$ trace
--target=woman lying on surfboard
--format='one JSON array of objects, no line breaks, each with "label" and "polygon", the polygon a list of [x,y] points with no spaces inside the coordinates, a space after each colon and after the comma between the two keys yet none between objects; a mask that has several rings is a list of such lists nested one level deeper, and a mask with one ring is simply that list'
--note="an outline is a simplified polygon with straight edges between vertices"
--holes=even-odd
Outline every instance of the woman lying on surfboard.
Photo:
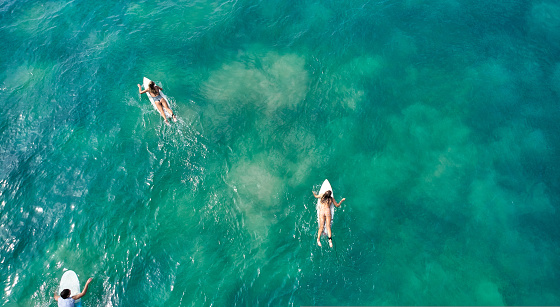
[{"label": "woman lying on surfboard", "polygon": [[169,124],[169,123],[165,114],[164,109],[168,111],[172,116],[173,120],[176,121],[176,116],[170,108],[165,98],[164,99],[160,93],[162,89],[161,87],[154,85],[156,84],[151,80],[147,89],[143,90],[142,89],[140,84],[138,84],[139,92],[141,94],[148,92],[150,96],[152,96],[156,105],[158,110],[166,123]]},{"label": "woman lying on surfboard", "polygon": [[333,203],[336,207],[340,207],[341,203],[346,199],[344,197],[338,204],[332,196],[332,191],[328,190],[321,195],[318,195],[313,192],[314,198],[320,198],[321,207],[319,213],[319,220],[318,218],[319,228],[317,238],[317,245],[322,246],[320,242],[320,237],[323,230],[324,225],[326,224],[328,237],[329,246],[333,247],[332,241],[331,224],[332,217],[330,207]]}]

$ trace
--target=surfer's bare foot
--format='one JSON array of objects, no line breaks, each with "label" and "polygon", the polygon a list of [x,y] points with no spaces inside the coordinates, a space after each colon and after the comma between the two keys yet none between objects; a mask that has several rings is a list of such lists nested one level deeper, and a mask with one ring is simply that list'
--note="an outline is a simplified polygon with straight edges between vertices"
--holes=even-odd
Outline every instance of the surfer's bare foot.
[{"label": "surfer's bare foot", "polygon": [[317,240],[317,243],[320,248],[322,246],[319,240]]},{"label": "surfer's bare foot", "polygon": [[333,247],[332,240],[330,237],[328,241],[329,242],[329,246],[332,248]]},{"label": "surfer's bare foot", "polygon": [[169,121],[166,120],[164,121],[166,125],[171,126],[169,122]]},{"label": "surfer's bare foot", "polygon": [[177,122],[177,118],[175,114],[173,114],[172,117],[173,121],[176,122]]}]

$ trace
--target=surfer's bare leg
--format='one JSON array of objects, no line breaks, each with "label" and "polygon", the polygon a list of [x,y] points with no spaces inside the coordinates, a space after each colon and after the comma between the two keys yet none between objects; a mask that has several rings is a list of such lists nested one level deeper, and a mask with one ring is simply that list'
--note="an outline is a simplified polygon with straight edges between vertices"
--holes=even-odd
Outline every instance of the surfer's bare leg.
[{"label": "surfer's bare leg", "polygon": [[329,245],[331,248],[333,247],[332,240],[331,226],[331,222],[332,218],[330,214],[329,213],[326,217],[326,222],[327,234],[329,239],[328,240]]},{"label": "surfer's bare leg", "polygon": [[317,242],[318,246],[322,246],[320,242],[320,237],[323,231],[323,227],[325,220],[325,215],[320,215],[319,220],[319,228],[317,238]]},{"label": "surfer's bare leg", "polygon": [[170,108],[165,98],[162,98],[161,101],[162,105],[172,116],[173,120],[176,120],[176,117],[172,110]]},{"label": "surfer's bare leg", "polygon": [[156,101],[155,103],[158,110],[166,123],[169,123],[166,116],[164,111],[162,105],[161,101]]}]

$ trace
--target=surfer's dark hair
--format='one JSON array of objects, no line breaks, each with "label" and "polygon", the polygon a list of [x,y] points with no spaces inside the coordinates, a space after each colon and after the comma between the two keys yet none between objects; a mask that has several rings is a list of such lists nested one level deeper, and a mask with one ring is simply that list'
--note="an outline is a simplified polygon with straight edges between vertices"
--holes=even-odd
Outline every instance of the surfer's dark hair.
[{"label": "surfer's dark hair", "polygon": [[157,93],[157,91],[155,87],[155,83],[152,81],[150,81],[149,86],[150,92],[154,94],[155,96]]},{"label": "surfer's dark hair", "polygon": [[324,202],[329,202],[331,198],[332,193],[333,192],[329,190],[327,191],[323,194],[321,198],[321,202],[326,203]]},{"label": "surfer's dark hair", "polygon": [[60,295],[63,299],[67,299],[70,295],[71,291],[68,289],[64,289],[60,294]]}]

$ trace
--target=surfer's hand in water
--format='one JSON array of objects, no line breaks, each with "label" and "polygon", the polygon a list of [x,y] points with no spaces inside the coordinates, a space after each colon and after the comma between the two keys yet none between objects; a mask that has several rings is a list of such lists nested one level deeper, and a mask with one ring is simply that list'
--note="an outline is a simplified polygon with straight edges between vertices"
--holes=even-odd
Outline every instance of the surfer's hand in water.
[{"label": "surfer's hand in water", "polygon": [[92,282],[93,278],[89,278],[86,282],[88,284]]}]

